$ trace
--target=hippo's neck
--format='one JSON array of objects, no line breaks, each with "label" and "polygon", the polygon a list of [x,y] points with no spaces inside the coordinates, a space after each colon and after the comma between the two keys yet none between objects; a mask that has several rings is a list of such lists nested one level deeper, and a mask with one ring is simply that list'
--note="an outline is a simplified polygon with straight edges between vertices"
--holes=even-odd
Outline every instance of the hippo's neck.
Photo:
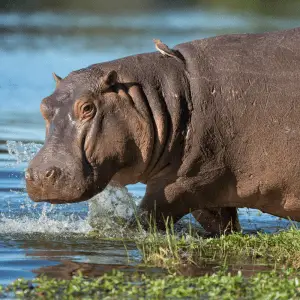
[{"label": "hippo's neck", "polygon": [[179,168],[184,148],[185,137],[190,117],[190,93],[189,82],[185,68],[185,64],[171,57],[166,57],[157,52],[137,55],[127,57],[106,63],[101,64],[101,69],[105,70],[109,70],[113,69],[117,70],[119,77],[123,84],[127,84],[129,93],[144,120],[152,127],[152,136],[147,137],[151,146],[147,154],[147,159],[144,170],[138,180],[145,183],[155,176],[159,176],[162,170],[168,169],[172,168],[172,173],[176,174],[175,170]]},{"label": "hippo's neck", "polygon": [[[139,65],[142,79],[140,83],[148,105],[150,119],[153,125],[153,142],[152,153],[149,153],[149,161],[146,169],[142,176],[141,181],[146,183],[154,177],[159,177],[167,173],[171,173],[175,177],[181,163],[181,159],[184,151],[185,138],[190,119],[191,107],[189,80],[185,71],[185,65],[171,57],[165,57],[157,53],[153,54],[144,55],[145,63],[145,67],[141,69],[143,65],[141,58]],[[151,62],[151,67],[147,68],[149,58]],[[171,181],[170,175],[168,177]]]}]

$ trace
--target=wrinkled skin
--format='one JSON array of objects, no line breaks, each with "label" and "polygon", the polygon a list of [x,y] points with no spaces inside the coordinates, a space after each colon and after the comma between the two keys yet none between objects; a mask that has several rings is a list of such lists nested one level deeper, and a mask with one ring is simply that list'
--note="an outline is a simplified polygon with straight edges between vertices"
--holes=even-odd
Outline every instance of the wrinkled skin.
[{"label": "wrinkled skin", "polygon": [[108,183],[113,182],[123,185],[139,182],[147,183],[146,194],[140,206],[141,215],[155,214],[157,225],[162,228],[166,217],[171,217],[176,221],[191,211],[204,226],[215,231],[224,231],[229,222],[233,230],[238,229],[236,207],[256,208],[275,215],[300,220],[300,104],[300,29],[279,32],[259,34],[227,35],[178,45],[174,48],[182,57],[182,61],[156,53],[142,54],[92,66],[72,73],[62,80],[57,78],[58,85],[54,93],[42,101],[41,110],[46,122],[47,131],[45,145],[31,162],[26,174],[27,188],[30,197],[35,201],[47,201],[53,203],[66,203],[83,201],[103,190]]}]

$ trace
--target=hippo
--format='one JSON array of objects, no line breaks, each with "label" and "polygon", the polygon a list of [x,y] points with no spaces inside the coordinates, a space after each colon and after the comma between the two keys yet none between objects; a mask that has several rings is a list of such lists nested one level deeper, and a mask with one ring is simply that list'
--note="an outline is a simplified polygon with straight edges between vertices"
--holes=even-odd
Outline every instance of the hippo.
[{"label": "hippo", "polygon": [[257,209],[281,217],[300,221],[300,28],[288,30],[255,34],[243,34],[223,35],[180,44],[174,47],[175,57],[156,52],[136,55],[94,65],[72,72],[64,79],[55,75],[57,85],[53,94],[42,100],[40,109],[46,123],[46,133],[45,144],[30,163],[25,175],[28,194],[33,201],[45,201],[56,204],[84,201],[99,193],[110,183],[125,185],[141,182],[146,184],[146,192],[137,212],[145,219],[153,218],[159,228],[163,229],[167,217],[175,222],[191,211],[204,227],[224,230],[229,222],[233,231],[238,229],[237,208],[245,207]]}]

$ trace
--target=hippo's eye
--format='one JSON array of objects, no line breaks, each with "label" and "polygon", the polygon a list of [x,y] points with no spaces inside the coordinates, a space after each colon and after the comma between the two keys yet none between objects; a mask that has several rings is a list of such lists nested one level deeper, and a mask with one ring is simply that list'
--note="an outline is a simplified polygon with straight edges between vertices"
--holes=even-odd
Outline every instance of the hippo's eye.
[{"label": "hippo's eye", "polygon": [[93,103],[83,103],[80,108],[80,118],[83,119],[88,119],[93,117],[95,113],[95,107]]},{"label": "hippo's eye", "polygon": [[91,104],[87,104],[89,105],[85,105],[83,108],[83,113],[89,113],[93,108]]}]

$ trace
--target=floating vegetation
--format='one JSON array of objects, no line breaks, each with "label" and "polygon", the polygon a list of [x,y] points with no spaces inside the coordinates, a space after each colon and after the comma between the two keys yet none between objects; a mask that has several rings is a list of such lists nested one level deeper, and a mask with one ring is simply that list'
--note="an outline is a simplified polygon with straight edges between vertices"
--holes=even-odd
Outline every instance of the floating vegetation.
[{"label": "floating vegetation", "polygon": [[40,277],[30,281],[22,279],[17,280],[6,288],[0,287],[0,296],[15,297],[24,299],[126,299],[231,299],[299,299],[300,295],[300,287],[299,274],[291,269],[278,272],[273,271],[265,273],[259,273],[247,279],[239,273],[233,276],[229,273],[221,272],[211,275],[207,275],[200,277],[186,277],[173,275],[169,275],[162,277],[156,277],[138,274],[132,275],[120,272],[114,272],[95,279],[88,279],[79,274],[70,280],[64,280],[50,279],[46,277]]}]

